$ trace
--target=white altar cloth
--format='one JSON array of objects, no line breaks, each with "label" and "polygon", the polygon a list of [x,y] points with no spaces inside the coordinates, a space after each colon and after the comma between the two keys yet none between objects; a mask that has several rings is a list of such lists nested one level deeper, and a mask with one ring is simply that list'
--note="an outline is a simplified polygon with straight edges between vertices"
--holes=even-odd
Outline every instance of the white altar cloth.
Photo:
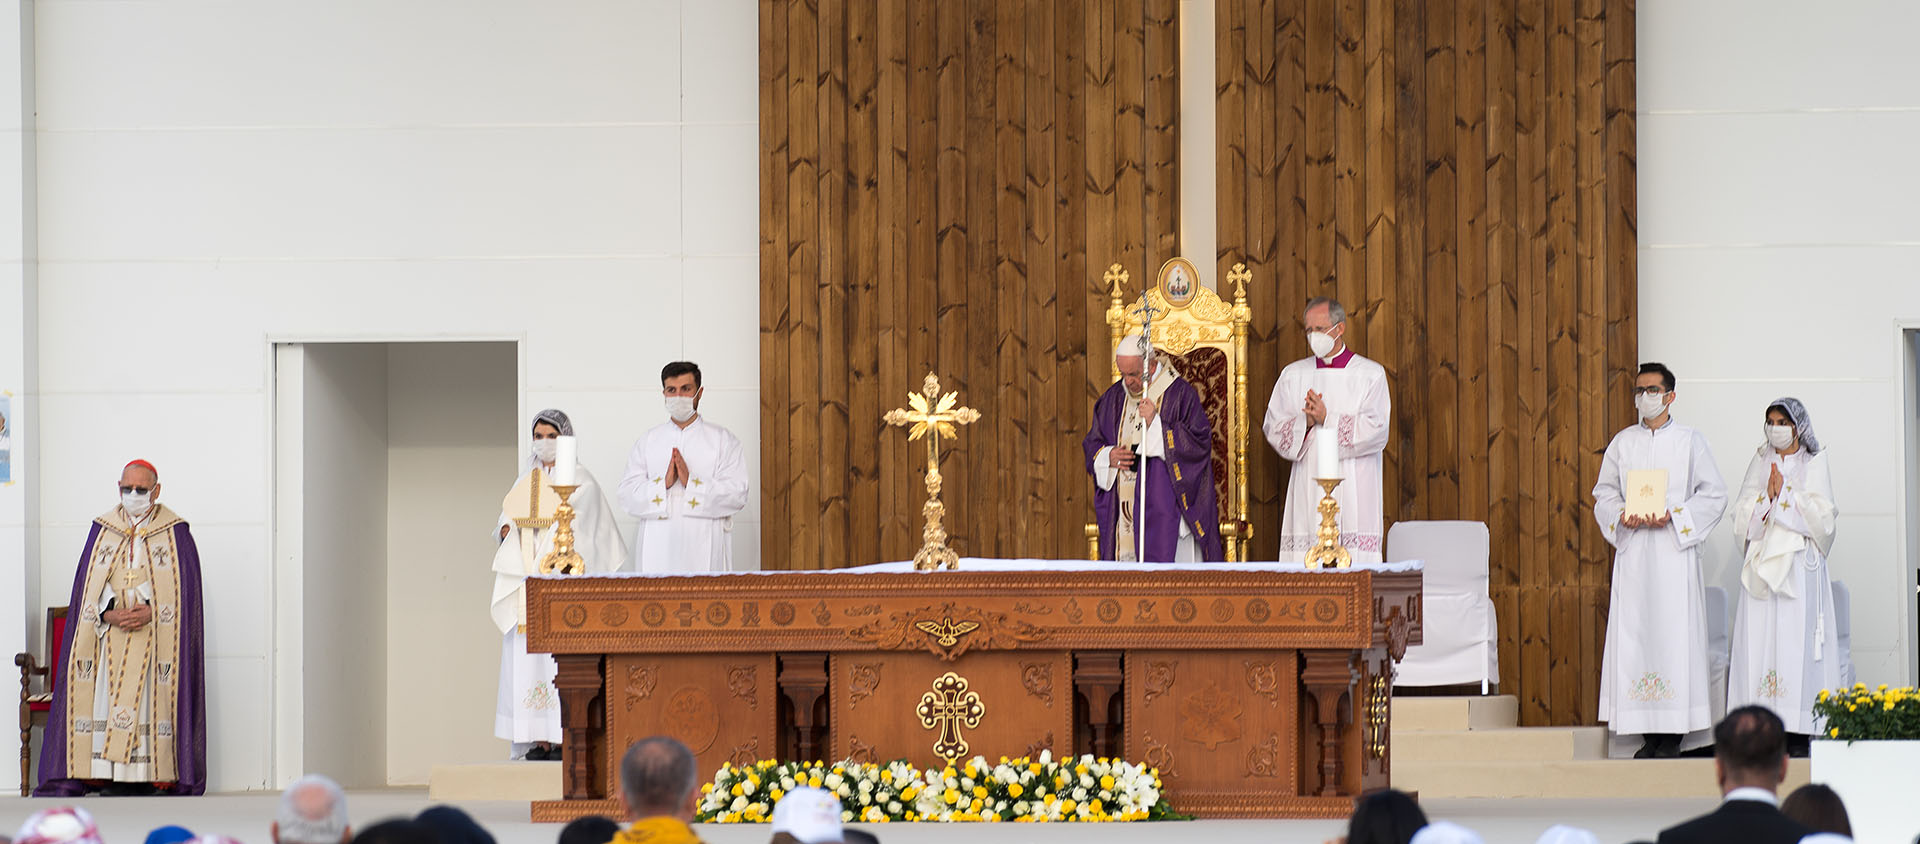
[{"label": "white altar cloth", "polygon": [[[1423,571],[1423,563],[1417,560],[1374,564],[1356,564],[1346,569],[1328,568],[1310,569],[1299,563],[1267,562],[1233,563],[1121,563],[1110,561],[961,558],[958,572],[1015,572],[1038,571],[1079,572],[1124,571],[1183,571],[1245,573],[1250,572],[1289,572],[1313,574],[1364,571],[1391,573]],[[712,577],[752,577],[769,575],[802,573],[824,576],[867,574],[938,574],[934,572],[915,572],[911,560],[847,568],[799,571],[615,572],[595,575],[607,578]],[[538,577],[563,578],[570,575],[542,575]]]}]

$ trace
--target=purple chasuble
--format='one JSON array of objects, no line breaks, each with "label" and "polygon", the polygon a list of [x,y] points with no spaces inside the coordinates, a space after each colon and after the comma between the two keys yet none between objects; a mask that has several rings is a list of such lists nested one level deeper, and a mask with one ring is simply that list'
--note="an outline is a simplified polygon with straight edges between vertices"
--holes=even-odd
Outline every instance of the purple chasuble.
[{"label": "purple chasuble", "polygon": [[[172,525],[180,583],[181,625],[175,729],[178,781],[165,793],[173,795],[202,795],[207,783],[202,579],[197,550],[185,520]],[[68,675],[64,665],[56,681],[43,744],[36,797],[80,796],[87,793],[86,777],[71,778],[66,765],[71,718],[66,709]],[[71,654],[79,631],[93,632],[72,609],[84,606],[82,594],[89,574],[89,562],[103,526],[97,522],[92,525],[80,559],[69,603],[70,612],[64,654]]]},{"label": "purple chasuble", "polygon": [[[1211,459],[1211,426],[1198,392],[1186,380],[1176,378],[1161,397],[1159,413],[1167,458],[1147,458],[1135,488],[1146,492],[1147,506],[1140,524],[1146,532],[1145,562],[1173,561],[1182,518],[1187,522],[1202,561],[1224,561]],[[1120,382],[1113,383],[1095,404],[1092,427],[1083,443],[1087,471],[1091,476],[1099,450],[1117,443],[1124,401],[1131,401]],[[1115,560],[1115,528],[1119,513],[1118,482],[1111,490],[1094,489],[1096,520],[1100,530],[1099,557],[1103,560]]]}]

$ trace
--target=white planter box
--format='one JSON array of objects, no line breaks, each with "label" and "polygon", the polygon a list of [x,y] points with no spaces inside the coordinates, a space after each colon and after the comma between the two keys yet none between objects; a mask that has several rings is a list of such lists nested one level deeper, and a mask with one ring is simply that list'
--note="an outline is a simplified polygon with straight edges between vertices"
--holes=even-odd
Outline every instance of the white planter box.
[{"label": "white planter box", "polygon": [[1847,808],[1855,841],[1894,844],[1907,844],[1920,835],[1920,740],[1890,741],[1860,741],[1816,740],[1811,743],[1811,782],[1826,784],[1837,792]]}]

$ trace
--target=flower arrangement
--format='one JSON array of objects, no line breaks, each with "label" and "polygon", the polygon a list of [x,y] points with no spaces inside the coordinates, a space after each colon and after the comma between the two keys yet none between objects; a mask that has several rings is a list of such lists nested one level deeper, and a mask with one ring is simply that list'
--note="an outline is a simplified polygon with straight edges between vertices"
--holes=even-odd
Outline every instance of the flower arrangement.
[{"label": "flower arrangement", "polygon": [[786,792],[805,785],[824,789],[840,798],[843,822],[1103,822],[1186,819],[1164,801],[1157,770],[1146,766],[1089,755],[1057,762],[1044,750],[1037,759],[1005,759],[992,766],[979,755],[957,767],[919,769],[902,759],[884,764],[762,761],[746,766],[724,765],[704,788],[696,821],[716,823],[760,823],[769,821],[773,807]]},{"label": "flower arrangement", "polygon": [[1857,683],[1850,689],[1821,690],[1817,695],[1813,712],[1826,724],[1826,738],[1850,741],[1865,740],[1920,740],[1920,691],[1913,687],[1891,689],[1883,684],[1871,691],[1865,684]]}]

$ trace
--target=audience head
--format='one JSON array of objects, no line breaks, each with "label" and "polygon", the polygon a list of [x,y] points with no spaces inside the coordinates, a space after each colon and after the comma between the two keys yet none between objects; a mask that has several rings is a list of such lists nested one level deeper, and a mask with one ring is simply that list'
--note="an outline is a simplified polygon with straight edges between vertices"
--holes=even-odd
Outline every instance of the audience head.
[{"label": "audience head", "polygon": [[636,742],[627,749],[620,766],[621,797],[626,808],[636,818],[667,816],[690,821],[694,814],[691,799],[696,786],[696,761],[692,752],[681,742],[666,736],[653,736]]},{"label": "audience head", "polygon": [[194,834],[183,827],[170,825],[159,827],[149,832],[145,839],[145,844],[178,844],[195,838]]},{"label": "audience head", "polygon": [[800,787],[789,792],[775,805],[771,823],[772,831],[777,835],[784,833],[800,844],[838,844],[844,840],[841,824],[842,805],[839,799],[825,790],[811,787]]},{"label": "audience head", "polygon": [[1435,821],[1417,831],[1412,837],[1410,844],[1483,844],[1483,839],[1470,829],[1448,821]]},{"label": "audience head", "polygon": [[1834,790],[1824,784],[1807,784],[1796,789],[1783,800],[1780,807],[1783,814],[1814,831],[1848,836],[1852,835],[1850,820],[1843,801]]},{"label": "audience head", "polygon": [[493,836],[478,824],[469,814],[458,808],[450,806],[434,806],[423,811],[416,817],[415,822],[432,829],[436,833],[441,844],[496,844]]},{"label": "audience head", "polygon": [[342,844],[352,839],[344,793],[338,784],[324,775],[310,774],[296,781],[283,792],[276,819],[271,828],[272,840],[278,844]]},{"label": "audience head", "polygon": [[442,844],[437,831],[431,827],[413,820],[402,818],[393,818],[367,827],[356,834],[352,840],[352,844]]},{"label": "audience head", "polygon": [[590,815],[573,820],[564,826],[559,835],[557,844],[608,844],[620,831],[620,825],[613,820],[602,816]]},{"label": "audience head", "polygon": [[86,810],[76,807],[56,807],[37,812],[29,816],[13,838],[17,844],[101,844],[100,834],[90,814]]},{"label": "audience head", "polygon": [[1537,840],[1535,844],[1599,844],[1597,836],[1589,830],[1563,825],[1556,825],[1546,830]]},{"label": "audience head", "polygon": [[1417,803],[1409,794],[1396,790],[1383,790],[1364,796],[1357,801],[1349,823],[1346,839],[1348,844],[1409,844],[1416,832],[1427,825],[1427,819]]},{"label": "audience head", "polygon": [[1785,777],[1788,763],[1786,740],[1783,722],[1775,713],[1763,706],[1750,705],[1731,711],[1714,729],[1716,770],[1723,793],[1741,787],[1756,787],[1774,791]]}]

